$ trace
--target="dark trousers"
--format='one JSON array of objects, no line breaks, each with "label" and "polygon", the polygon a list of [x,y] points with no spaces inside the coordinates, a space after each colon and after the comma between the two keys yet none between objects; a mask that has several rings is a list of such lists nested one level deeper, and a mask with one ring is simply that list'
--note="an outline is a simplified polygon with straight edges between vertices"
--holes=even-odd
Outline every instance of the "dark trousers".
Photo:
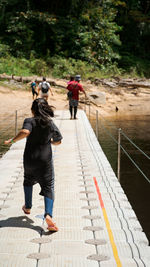
[{"label": "dark trousers", "polygon": [[73,113],[73,108],[74,110],[74,119],[76,119],[77,110],[77,106],[75,107],[69,106],[69,109],[71,117],[72,119]]},{"label": "dark trousers", "polygon": [[32,94],[34,98],[34,95],[38,96],[38,93],[34,90],[32,90]]}]

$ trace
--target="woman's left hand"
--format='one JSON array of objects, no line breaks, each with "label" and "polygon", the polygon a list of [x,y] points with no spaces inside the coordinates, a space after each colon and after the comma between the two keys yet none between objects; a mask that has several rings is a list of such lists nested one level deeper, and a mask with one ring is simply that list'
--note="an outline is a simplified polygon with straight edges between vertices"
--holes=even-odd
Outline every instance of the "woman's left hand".
[{"label": "woman's left hand", "polygon": [[7,139],[9,140],[5,140],[4,143],[5,144],[10,144],[12,139]]}]

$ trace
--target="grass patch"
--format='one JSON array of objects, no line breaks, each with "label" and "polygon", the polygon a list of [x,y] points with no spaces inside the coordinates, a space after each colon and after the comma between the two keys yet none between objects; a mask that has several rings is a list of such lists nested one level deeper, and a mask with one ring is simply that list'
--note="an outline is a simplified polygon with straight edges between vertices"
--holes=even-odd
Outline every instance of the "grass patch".
[{"label": "grass patch", "polygon": [[139,59],[127,54],[122,56],[119,66],[115,63],[105,66],[96,66],[84,61],[72,59],[73,58],[65,58],[57,56],[50,58],[46,58],[46,62],[42,59],[37,59],[33,58],[28,60],[23,58],[16,58],[9,55],[0,58],[0,73],[4,73],[8,75],[23,76],[43,76],[68,79],[72,75],[80,74],[83,80],[88,80],[88,79],[92,80],[95,78],[109,78],[114,76],[127,77],[142,77],[150,78],[150,62],[140,59]]}]

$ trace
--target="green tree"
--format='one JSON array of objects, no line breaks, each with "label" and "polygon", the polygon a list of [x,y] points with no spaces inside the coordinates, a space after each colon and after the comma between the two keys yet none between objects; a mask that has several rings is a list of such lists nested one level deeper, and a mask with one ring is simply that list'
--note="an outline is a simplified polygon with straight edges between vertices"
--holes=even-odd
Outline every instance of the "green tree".
[{"label": "green tree", "polygon": [[118,7],[117,23],[122,26],[123,29],[121,33],[120,32],[120,37],[122,42],[121,53],[125,52],[126,53],[130,53],[136,56],[146,59],[150,59],[150,45],[149,47],[150,39],[150,1],[148,0],[130,0],[128,1],[120,1],[123,5]]},{"label": "green tree", "polygon": [[90,63],[96,67],[104,67],[113,62],[119,58],[118,49],[118,45],[120,45],[119,34],[120,28],[115,21],[117,12],[116,0],[105,0],[101,1],[97,0],[85,0],[81,1],[77,0],[53,0],[49,1],[43,0],[39,1],[33,0],[1,0],[0,5],[0,12],[1,16],[0,25],[0,42],[10,46],[11,54],[16,57],[32,58],[32,57],[45,59],[48,63],[50,57],[60,56],[67,59],[71,58],[77,60],[81,60]]}]

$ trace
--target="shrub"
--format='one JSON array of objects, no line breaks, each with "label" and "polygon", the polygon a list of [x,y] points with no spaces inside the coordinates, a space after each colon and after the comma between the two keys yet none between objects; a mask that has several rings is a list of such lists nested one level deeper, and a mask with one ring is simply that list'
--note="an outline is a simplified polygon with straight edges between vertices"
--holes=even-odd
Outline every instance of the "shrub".
[{"label": "shrub", "polygon": [[4,57],[4,47],[0,46],[0,51],[2,51],[3,57],[0,57],[0,73],[5,73],[9,75],[13,74],[20,76],[30,76],[34,75],[43,76],[49,76],[60,78],[64,78],[68,79],[72,75],[80,74],[83,79],[93,79],[96,77],[103,78],[101,77],[119,76],[123,75],[124,76],[139,77],[137,76],[149,78],[150,76],[150,65],[149,61],[141,60],[126,55],[121,62],[124,63],[124,69],[121,63],[120,67],[115,63],[104,65],[99,65],[99,66],[81,60],[77,60],[72,58],[66,58],[58,56],[46,58],[46,62],[42,59],[37,59],[33,57],[29,59],[21,58],[16,58],[8,54],[8,49]]},{"label": "shrub", "polygon": [[42,76],[47,75],[48,71],[48,67],[45,61],[41,59],[33,59],[31,60],[30,61],[30,68],[32,73],[38,75]]}]

